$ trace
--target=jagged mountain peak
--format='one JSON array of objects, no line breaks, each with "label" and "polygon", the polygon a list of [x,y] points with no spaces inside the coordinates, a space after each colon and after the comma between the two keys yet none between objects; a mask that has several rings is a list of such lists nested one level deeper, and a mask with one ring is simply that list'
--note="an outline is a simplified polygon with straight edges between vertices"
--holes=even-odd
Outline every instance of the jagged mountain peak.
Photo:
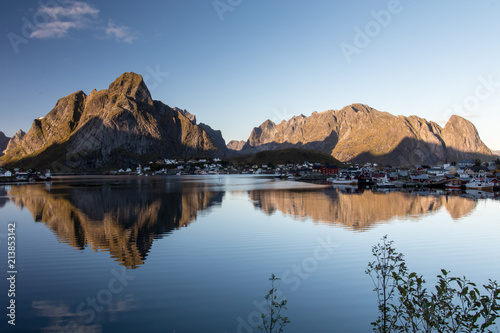
[{"label": "jagged mountain peak", "polygon": [[343,108],[341,109],[343,110],[351,110],[355,112],[363,112],[368,113],[374,109],[364,104],[360,103],[354,103]]},{"label": "jagged mountain peak", "polygon": [[149,104],[153,103],[150,93],[141,75],[131,72],[126,72],[121,75],[114,81],[109,85],[108,91],[119,95],[123,95],[131,98],[138,102]]},{"label": "jagged mountain peak", "polygon": [[197,126],[195,116],[184,110],[170,107],[160,101],[153,101],[149,91],[141,75],[130,72],[121,75],[109,85],[109,89],[93,90],[88,97],[81,90],[58,100],[54,108],[44,116],[34,120],[31,128],[26,135],[7,147],[0,163],[6,165],[20,165],[24,167],[47,167],[49,163],[51,169],[96,169],[113,165],[131,165],[154,159],[202,155],[207,156],[223,156],[227,150],[224,139],[219,131],[214,130],[206,125]]},{"label": "jagged mountain peak", "polygon": [[447,122],[445,126],[445,128],[448,127],[448,128],[453,127],[461,127],[465,126],[470,128],[471,127],[475,127],[470,121],[460,116],[456,115],[452,115]]}]

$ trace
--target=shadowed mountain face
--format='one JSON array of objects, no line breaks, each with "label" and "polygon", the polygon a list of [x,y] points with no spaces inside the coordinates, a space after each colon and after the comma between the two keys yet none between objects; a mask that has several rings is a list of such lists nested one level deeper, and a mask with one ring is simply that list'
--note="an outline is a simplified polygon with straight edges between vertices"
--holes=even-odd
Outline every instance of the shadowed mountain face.
[{"label": "shadowed mountain face", "polygon": [[173,230],[186,226],[195,221],[199,212],[222,202],[224,192],[206,192],[184,191],[180,184],[169,187],[169,192],[164,192],[163,184],[98,184],[92,185],[75,183],[69,186],[56,186],[49,189],[43,185],[23,186],[12,186],[8,193],[14,203],[21,208],[26,207],[31,213],[35,221],[44,223],[56,234],[59,240],[81,250],[89,247],[95,250],[105,250],[121,264],[129,268],[136,268],[144,263],[154,239],[170,234]]},{"label": "shadowed mountain face", "polygon": [[3,151],[6,149],[9,142],[10,138],[6,136],[5,135],[4,133],[0,131],[0,156],[3,156]]},{"label": "shadowed mountain face", "polygon": [[287,121],[283,120],[279,125],[268,120],[254,129],[240,153],[252,153],[257,151],[290,148],[305,148],[323,151],[344,162],[373,162],[398,165],[423,164],[433,164],[441,162],[475,158],[492,158],[492,152],[481,140],[476,129],[472,123],[458,116],[452,116],[444,128],[433,122],[414,116],[395,116],[386,112],[381,112],[362,104],[354,104],[339,110],[332,110],[319,113],[315,112],[310,116],[296,116]]},{"label": "shadowed mountain face", "polygon": [[98,91],[94,90],[88,95],[81,91],[76,92],[59,100],[53,110],[44,117],[34,120],[31,129],[16,144],[10,145],[2,158],[3,163],[9,165],[21,164],[25,167],[49,167],[53,169],[96,169],[107,165],[132,164],[168,157],[197,156],[221,156],[228,150],[220,133],[207,126],[197,126],[195,117],[184,110],[170,107],[159,101],[153,101],[149,91],[140,75],[133,73],[125,73],[111,83],[108,89]]},{"label": "shadowed mountain face", "polygon": [[395,218],[402,219],[417,219],[421,216],[436,212],[444,207],[453,219],[458,219],[469,214],[475,209],[477,202],[470,199],[453,196],[439,196],[421,195],[399,192],[377,193],[370,191],[364,191],[363,193],[343,194],[333,191],[250,191],[249,195],[255,206],[270,215],[277,211],[290,216],[301,219],[309,218],[318,223],[340,225],[356,231],[367,230],[375,224],[385,222]]}]

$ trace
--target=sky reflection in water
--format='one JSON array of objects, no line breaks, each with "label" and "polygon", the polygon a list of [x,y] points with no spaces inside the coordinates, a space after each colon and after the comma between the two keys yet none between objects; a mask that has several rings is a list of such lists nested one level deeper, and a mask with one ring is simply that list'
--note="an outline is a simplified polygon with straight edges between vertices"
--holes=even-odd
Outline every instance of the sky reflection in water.
[{"label": "sky reflection in water", "polygon": [[[370,322],[376,318],[376,296],[372,291],[371,280],[364,274],[372,246],[385,234],[394,239],[397,249],[405,254],[409,268],[427,276],[430,283],[441,267],[481,283],[490,278],[500,280],[498,233],[499,201],[479,200],[427,191],[415,193],[340,190],[295,182],[277,181],[264,177],[240,176],[207,176],[203,177],[147,178],[71,178],[46,184],[11,185],[0,187],[0,209],[4,218],[1,226],[6,230],[7,221],[17,221],[18,230],[19,287],[22,291],[17,295],[19,328],[57,331],[77,327],[83,331],[135,331],[139,327],[147,331],[216,332],[258,331],[254,326],[259,305],[268,287],[268,278],[273,273],[282,277],[280,288],[289,300],[288,315],[292,321],[286,332],[303,332],[314,328],[315,332],[357,332],[370,330]],[[118,276],[130,278],[121,285]],[[8,286],[2,281],[2,290]]]}]

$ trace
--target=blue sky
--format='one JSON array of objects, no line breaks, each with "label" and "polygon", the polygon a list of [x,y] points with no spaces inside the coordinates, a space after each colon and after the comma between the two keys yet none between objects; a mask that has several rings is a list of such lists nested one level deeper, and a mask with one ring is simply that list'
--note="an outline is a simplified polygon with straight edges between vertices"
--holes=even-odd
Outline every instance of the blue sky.
[{"label": "blue sky", "polygon": [[198,120],[222,131],[225,139],[247,139],[253,127],[268,119],[278,122],[296,115],[341,108],[357,102],[397,115],[415,115],[437,122],[443,126],[451,114],[461,115],[475,124],[483,140],[492,149],[500,149],[500,65],[500,3],[494,0],[475,1],[459,0],[324,1],[258,0],[94,1],[40,0],[3,2],[0,14],[2,23],[0,56],[1,130],[10,137],[19,129],[29,130],[33,119],[48,113],[60,98],[78,90],[104,89],[123,72],[133,71],[142,75],[154,98],[172,106],[183,108],[196,115]]}]

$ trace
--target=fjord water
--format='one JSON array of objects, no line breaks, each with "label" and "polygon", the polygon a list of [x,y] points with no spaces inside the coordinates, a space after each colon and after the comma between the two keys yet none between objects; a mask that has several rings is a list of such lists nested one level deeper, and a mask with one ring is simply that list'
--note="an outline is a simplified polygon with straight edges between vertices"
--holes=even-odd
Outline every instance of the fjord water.
[{"label": "fjord water", "polygon": [[[60,179],[47,183],[0,186],[1,243],[5,245],[8,222],[16,222],[17,289],[16,294],[16,327],[9,326],[3,313],[2,331],[91,332],[258,332],[257,325],[271,274],[280,276],[279,291],[289,300],[286,314],[291,321],[284,332],[368,332],[377,316],[377,303],[371,280],[364,272],[371,257],[371,247],[387,234],[399,252],[404,253],[409,269],[424,275],[430,285],[442,268],[450,269],[451,275],[464,276],[479,284],[485,284],[490,279],[500,280],[500,220],[500,202],[492,199],[476,199],[427,191],[408,193],[341,190],[309,184],[252,176],[131,177],[80,177]],[[3,278],[0,284],[2,304],[6,305],[7,282]],[[7,255],[6,246],[1,246],[2,272],[6,271]]]}]

